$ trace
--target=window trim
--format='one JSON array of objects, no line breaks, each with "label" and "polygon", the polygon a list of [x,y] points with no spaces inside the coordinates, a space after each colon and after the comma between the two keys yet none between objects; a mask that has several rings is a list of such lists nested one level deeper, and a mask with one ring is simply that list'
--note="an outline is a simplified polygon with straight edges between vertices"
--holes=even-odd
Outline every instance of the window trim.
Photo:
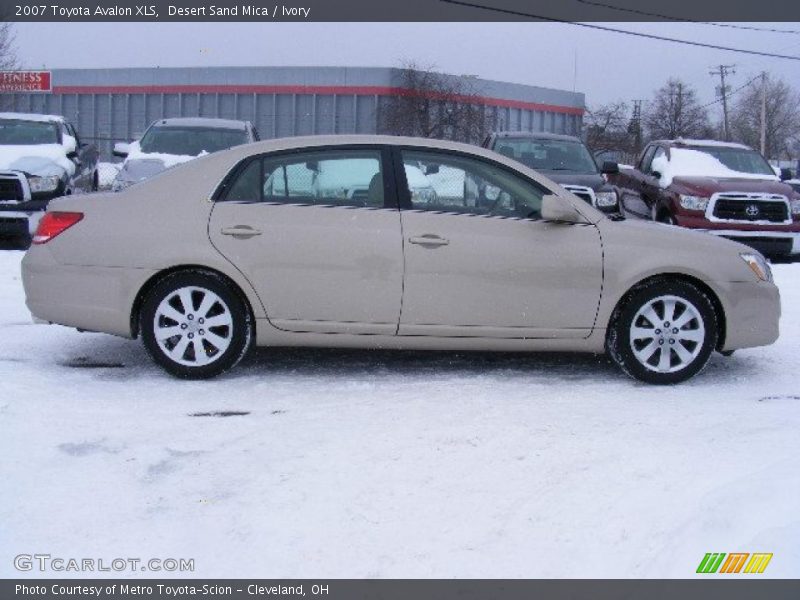
[{"label": "window trim", "polygon": [[[420,152],[428,152],[434,154],[443,154],[473,160],[482,161],[521,179],[526,182],[540,188],[543,192],[542,196],[554,194],[555,192],[534,179],[509,166],[489,158],[463,151],[410,145],[392,145],[392,156],[394,164],[394,175],[398,182],[397,193],[400,210],[426,211],[424,209],[414,208],[411,202],[411,196],[409,186],[406,177],[402,155],[403,151]],[[473,217],[478,216],[504,218],[516,218],[524,220],[539,221],[541,218],[519,217],[507,217],[500,215],[493,215],[474,212],[453,212],[448,214],[469,216]]]},{"label": "window trim", "polygon": [[[262,152],[248,156],[242,159],[229,171],[218,185],[211,197],[212,202],[228,202],[227,197],[232,185],[243,171],[254,161],[259,161],[268,158],[272,160],[299,154],[306,154],[316,152],[357,151],[369,151],[378,152],[384,187],[384,207],[367,207],[351,205],[332,205],[328,208],[333,208],[381,210],[386,209],[397,210],[399,206],[396,181],[397,180],[391,155],[391,147],[384,144],[346,144],[338,145],[312,146],[273,151]],[[230,201],[244,204],[260,204],[264,203],[263,199],[251,201],[235,200]],[[280,203],[283,204],[293,204],[305,206],[315,206],[311,203]]]}]

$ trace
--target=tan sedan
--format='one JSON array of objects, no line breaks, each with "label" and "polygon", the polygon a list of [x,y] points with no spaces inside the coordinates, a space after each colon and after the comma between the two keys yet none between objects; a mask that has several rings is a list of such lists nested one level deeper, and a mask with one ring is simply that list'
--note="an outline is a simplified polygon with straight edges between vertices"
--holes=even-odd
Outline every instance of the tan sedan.
[{"label": "tan sedan", "polygon": [[523,165],[491,151],[449,142],[382,136],[335,136],[283,139],[237,147],[187,163],[119,193],[63,198],[51,203],[22,265],[28,309],[38,320],[133,338],[140,336],[153,359],[171,374],[187,378],[210,378],[234,366],[252,346],[317,346],[459,350],[608,352],[626,373],[650,383],[679,383],[701,370],[711,353],[769,344],[778,339],[779,295],[766,262],[756,251],[734,242],[659,224],[613,220]]}]

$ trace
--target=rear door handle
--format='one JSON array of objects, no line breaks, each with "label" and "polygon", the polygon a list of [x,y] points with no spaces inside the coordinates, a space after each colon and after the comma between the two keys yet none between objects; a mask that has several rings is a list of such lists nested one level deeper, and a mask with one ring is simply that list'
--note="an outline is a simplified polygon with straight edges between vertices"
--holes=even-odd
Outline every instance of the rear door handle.
[{"label": "rear door handle", "polygon": [[431,247],[435,247],[447,245],[449,244],[449,240],[434,234],[423,234],[425,235],[410,237],[408,241],[413,244]]},{"label": "rear door handle", "polygon": [[227,235],[242,238],[247,238],[263,234],[261,231],[245,225],[239,225],[235,226],[222,228],[219,232],[223,235]]}]

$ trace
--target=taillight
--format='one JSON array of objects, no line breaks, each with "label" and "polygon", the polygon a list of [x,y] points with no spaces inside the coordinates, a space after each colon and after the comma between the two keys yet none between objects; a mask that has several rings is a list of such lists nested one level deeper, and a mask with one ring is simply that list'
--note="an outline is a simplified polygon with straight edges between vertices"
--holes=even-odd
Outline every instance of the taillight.
[{"label": "taillight", "polygon": [[32,239],[32,244],[42,244],[46,243],[83,219],[83,213],[77,212],[60,212],[56,211],[46,213],[39,222],[37,229]]}]

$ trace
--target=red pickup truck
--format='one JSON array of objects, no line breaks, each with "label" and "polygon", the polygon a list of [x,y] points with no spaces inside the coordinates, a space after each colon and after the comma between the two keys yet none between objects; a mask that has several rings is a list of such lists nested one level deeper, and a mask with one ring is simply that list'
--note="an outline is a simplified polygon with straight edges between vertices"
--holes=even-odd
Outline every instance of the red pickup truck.
[{"label": "red pickup truck", "polygon": [[644,149],[635,168],[621,168],[619,173],[609,175],[609,182],[616,187],[626,209],[657,221],[704,231],[732,239],[751,246],[766,256],[779,259],[800,257],[800,194],[783,181],[792,177],[790,172],[782,172],[780,178],[760,154],[744,145],[706,140],[679,140],[653,141]]}]

